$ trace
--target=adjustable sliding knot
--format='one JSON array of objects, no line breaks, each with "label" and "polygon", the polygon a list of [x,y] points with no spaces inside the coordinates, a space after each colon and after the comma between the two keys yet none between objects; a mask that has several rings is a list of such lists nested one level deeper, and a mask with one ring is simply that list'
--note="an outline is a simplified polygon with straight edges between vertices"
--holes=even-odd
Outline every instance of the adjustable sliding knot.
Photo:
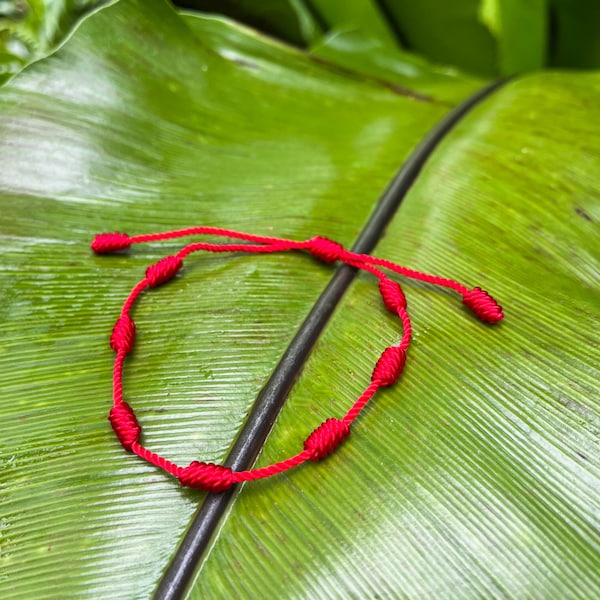
[{"label": "adjustable sliding knot", "polygon": [[115,352],[124,351],[124,354],[129,354],[133,348],[135,336],[135,322],[126,314],[119,317],[114,326],[110,340],[110,346]]},{"label": "adjustable sliding knot", "polygon": [[346,251],[342,245],[325,237],[317,236],[309,240],[308,250],[315,257],[329,264],[341,259],[344,255]]},{"label": "adjustable sliding knot", "polygon": [[399,284],[386,277],[381,279],[379,284],[379,288],[384,304],[389,311],[395,314],[399,313],[401,309],[406,309],[407,305],[406,298]]},{"label": "adjustable sliding knot", "polygon": [[141,434],[141,428],[134,413],[132,408],[125,402],[120,402],[112,407],[109,413],[109,420],[118,440],[127,451],[131,451],[133,444],[138,442]]},{"label": "adjustable sliding knot", "polygon": [[398,379],[404,368],[406,360],[406,354],[405,350],[397,346],[392,346],[385,349],[378,360],[374,368],[371,378],[371,382],[383,387],[394,385]]},{"label": "adjustable sliding knot", "polygon": [[350,425],[342,420],[333,418],[329,418],[311,433],[304,443],[304,450],[310,452],[310,460],[315,462],[323,459],[333,452],[344,440],[350,433]]},{"label": "adjustable sliding knot", "polygon": [[235,483],[232,469],[212,463],[193,461],[188,467],[182,468],[178,477],[181,484],[188,487],[196,488],[215,493],[226,491]]},{"label": "adjustable sliding knot", "polygon": [[463,294],[463,303],[470,309],[482,320],[489,323],[493,323],[498,322],[504,318],[502,307],[498,303],[489,293],[479,287],[476,287]]},{"label": "adjustable sliding knot", "polygon": [[130,247],[131,243],[129,236],[123,233],[116,232],[114,233],[103,233],[96,235],[90,246],[93,251],[97,254],[106,254],[127,249]]},{"label": "adjustable sliding knot", "polygon": [[182,267],[183,263],[181,258],[177,256],[168,256],[147,268],[145,275],[150,287],[156,287],[168,281],[174,277]]}]

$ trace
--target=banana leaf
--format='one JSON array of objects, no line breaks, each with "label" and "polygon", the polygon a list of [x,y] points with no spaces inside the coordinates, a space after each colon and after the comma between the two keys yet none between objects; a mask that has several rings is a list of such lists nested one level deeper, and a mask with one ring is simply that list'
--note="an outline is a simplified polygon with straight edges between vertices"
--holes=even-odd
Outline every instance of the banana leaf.
[{"label": "banana leaf", "polygon": [[[0,588],[1,598],[148,598],[158,587],[207,493],[181,488],[176,480],[122,450],[105,418],[111,405],[112,352],[107,340],[124,298],[147,266],[179,245],[152,243],[123,255],[95,257],[88,248],[95,232],[117,229],[135,233],[204,224],[301,239],[320,233],[352,246],[397,169],[431,128],[476,85],[473,79],[437,93],[422,91],[418,77],[407,94],[381,80],[321,62],[223,20],[179,15],[163,1],[123,0],[86,18],[60,50],[27,68],[0,90],[0,291],[4,341],[0,355],[2,386]],[[391,222],[374,253],[488,288],[505,304],[507,319],[497,328],[476,322],[449,296],[419,285],[406,287],[416,334],[406,373],[396,387],[379,394],[342,448],[324,462],[240,488],[198,564],[188,597],[403,596],[439,597],[528,596],[594,597],[600,590],[598,575],[598,417],[595,306],[598,296],[598,118],[599,75],[541,74],[510,83],[473,111],[439,147]],[[267,379],[332,276],[333,269],[296,253],[258,257],[205,255],[186,262],[184,275],[142,299],[135,311],[139,342],[125,369],[126,394],[144,426],[144,444],[176,462],[224,461]],[[381,306],[371,277],[358,276],[320,337],[259,458],[259,465],[288,455],[323,418],[342,414],[365,384],[379,351],[399,337],[398,325]]]}]

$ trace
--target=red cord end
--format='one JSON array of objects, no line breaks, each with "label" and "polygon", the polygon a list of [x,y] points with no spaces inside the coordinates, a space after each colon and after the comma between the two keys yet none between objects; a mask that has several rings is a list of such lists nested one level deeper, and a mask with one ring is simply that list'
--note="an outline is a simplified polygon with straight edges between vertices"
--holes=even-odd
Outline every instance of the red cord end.
[{"label": "red cord end", "polygon": [[494,298],[487,292],[479,287],[476,287],[471,290],[463,294],[463,303],[480,319],[485,322],[491,323],[495,323],[500,321],[504,318],[504,314],[502,308]]},{"label": "red cord end", "polygon": [[128,249],[132,245],[128,235],[123,233],[116,232],[114,233],[103,233],[96,235],[90,246],[93,251],[97,254],[107,254]]},{"label": "red cord end", "polygon": [[182,469],[178,479],[182,485],[216,493],[223,492],[229,489],[235,483],[232,469],[212,463],[194,461],[187,467]]}]

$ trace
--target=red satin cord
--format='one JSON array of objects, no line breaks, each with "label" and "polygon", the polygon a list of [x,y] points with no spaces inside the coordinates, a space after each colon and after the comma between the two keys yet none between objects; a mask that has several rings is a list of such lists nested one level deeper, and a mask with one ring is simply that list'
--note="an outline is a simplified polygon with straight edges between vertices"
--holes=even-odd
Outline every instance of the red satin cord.
[{"label": "red satin cord", "polygon": [[[351,432],[351,425],[379,388],[395,384],[403,370],[412,333],[405,296],[399,284],[391,279],[378,266],[408,277],[454,290],[462,296],[464,304],[480,319],[489,323],[499,322],[504,316],[501,307],[488,293],[478,287],[470,289],[455,281],[430,275],[403,267],[387,260],[349,251],[335,241],[319,236],[301,242],[273,237],[253,235],[215,227],[197,227],[175,231],[134,236],[118,233],[98,234],[90,245],[96,254],[106,254],[125,250],[135,243],[160,241],[193,235],[213,235],[240,240],[245,243],[218,244],[202,242],[188,244],[176,254],[164,258],[147,268],[144,279],[135,285],[124,304],[112,332],[109,344],[116,354],[113,373],[113,406],[109,415],[109,420],[122,446],[152,464],[175,476],[182,485],[217,493],[225,491],[236,483],[260,479],[278,474],[308,461],[320,461],[335,450]],[[370,383],[348,411],[341,419],[329,418],[313,431],[304,442],[303,450],[294,456],[269,466],[245,471],[234,471],[227,467],[211,463],[194,461],[186,467],[181,467],[140,445],[141,427],[132,408],[123,399],[122,375],[125,358],[133,349],[136,331],[135,324],[129,313],[138,298],[146,288],[154,288],[171,280],[181,269],[185,258],[197,251],[267,253],[280,252],[289,250],[306,251],[315,257],[329,264],[339,261],[371,273],[379,280],[379,289],[384,304],[389,311],[398,315],[402,323],[403,334],[399,344],[386,348],[380,356],[373,370]]]}]

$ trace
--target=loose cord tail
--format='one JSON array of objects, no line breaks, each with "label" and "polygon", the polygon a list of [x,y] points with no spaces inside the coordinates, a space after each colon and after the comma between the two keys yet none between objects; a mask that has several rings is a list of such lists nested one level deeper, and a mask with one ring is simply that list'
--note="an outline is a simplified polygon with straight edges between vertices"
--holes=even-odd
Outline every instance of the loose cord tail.
[{"label": "loose cord tail", "polygon": [[[454,290],[463,297],[463,304],[484,322],[495,323],[504,318],[502,308],[490,294],[478,287],[470,289],[456,281],[431,275],[403,267],[388,260],[351,252],[335,241],[319,236],[303,241],[256,235],[215,227],[194,227],[166,232],[131,236],[119,232],[98,234],[91,243],[91,249],[97,254],[108,254],[128,250],[133,244],[168,240],[194,235],[209,235],[236,239],[247,243],[232,243],[220,244],[201,242],[188,244],[177,253],[166,257],[147,268],[144,279],[136,284],[125,301],[110,338],[110,345],[116,354],[113,372],[113,406],[109,415],[109,420],[122,447],[176,477],[182,485],[217,493],[224,492],[236,483],[270,477],[296,467],[307,461],[318,461],[327,457],[350,435],[352,423],[380,388],[395,384],[405,367],[407,351],[411,341],[412,329],[405,296],[399,283],[389,278],[379,267],[395,272],[403,276]],[[130,313],[135,303],[146,289],[161,286],[175,277],[182,269],[184,259],[197,251],[263,253],[303,250],[329,265],[338,261],[373,274],[379,281],[379,290],[385,307],[402,321],[403,334],[399,344],[386,348],[380,356],[373,370],[370,383],[342,419],[330,418],[317,427],[306,439],[303,451],[292,457],[268,466],[244,471],[234,471],[230,468],[212,463],[194,461],[186,467],[181,467],[140,445],[142,429],[131,406],[123,398],[122,376],[125,357],[131,353],[135,342],[136,328]]]},{"label": "loose cord tail", "polygon": [[468,308],[483,322],[494,323],[501,321],[504,317],[503,309],[497,301],[487,292],[478,287],[470,289],[457,281],[410,269],[388,260],[348,251],[341,244],[320,235],[301,242],[287,239],[249,234],[224,228],[208,227],[197,227],[166,232],[131,236],[119,232],[98,234],[90,245],[96,254],[107,254],[126,250],[133,244],[166,240],[195,235],[211,235],[258,243],[258,245],[234,244],[215,244],[201,243],[189,244],[176,255],[182,259],[194,252],[200,251],[221,252],[243,252],[266,253],[294,250],[306,250],[317,258],[329,264],[340,261],[360,269],[371,271],[373,266],[379,266],[397,273],[405,277],[454,290],[462,296],[464,305]]}]

